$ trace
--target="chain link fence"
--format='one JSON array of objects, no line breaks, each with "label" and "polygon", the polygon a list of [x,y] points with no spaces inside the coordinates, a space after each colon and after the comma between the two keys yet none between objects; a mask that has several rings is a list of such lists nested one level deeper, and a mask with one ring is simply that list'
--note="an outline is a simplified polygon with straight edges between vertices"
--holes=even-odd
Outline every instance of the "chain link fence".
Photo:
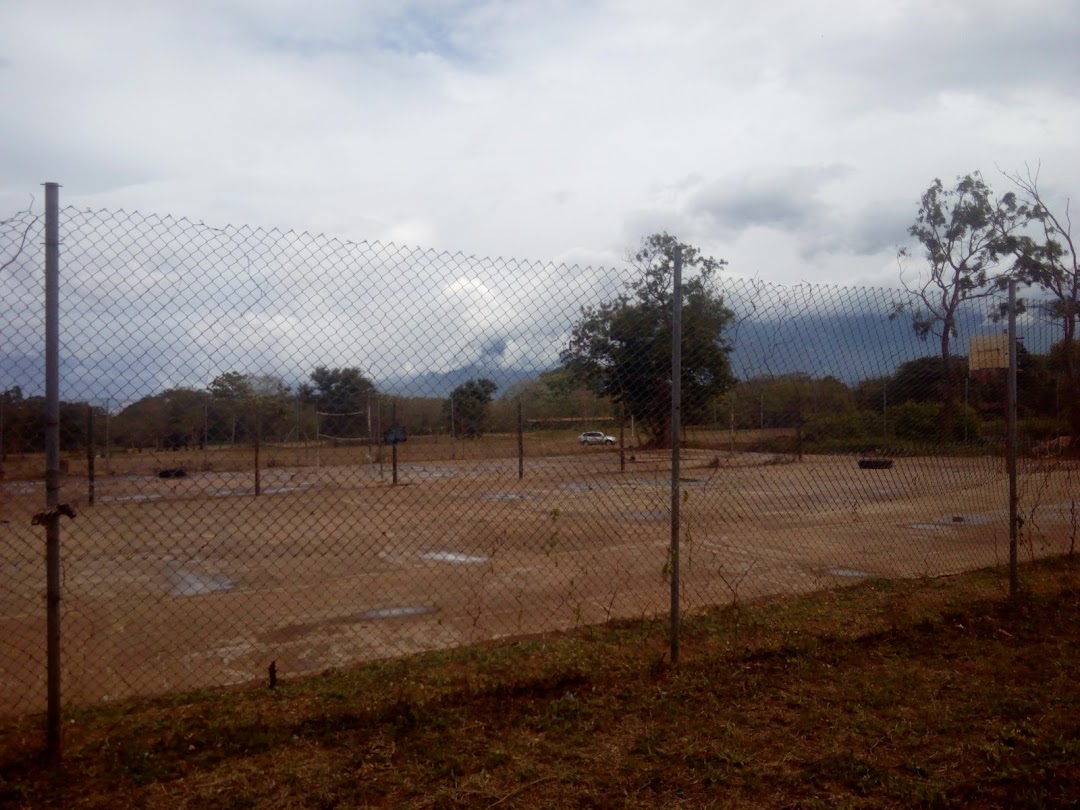
[{"label": "chain link fence", "polygon": [[[625,267],[593,268],[470,256],[248,227],[217,228],[172,217],[66,208],[60,215],[60,499],[77,513],[62,519],[62,681],[66,705],[262,680],[272,661],[283,678],[366,660],[628,618],[666,615],[672,569],[671,271],[661,250]],[[897,290],[766,284],[733,277],[690,254],[684,272],[681,435],[678,480],[680,605],[687,611],[885,577],[938,576],[1008,562],[1009,540],[1005,369],[969,365],[968,340],[1000,343],[1000,295],[964,304],[950,361],[916,336]],[[43,218],[25,211],[0,224],[0,712],[43,711],[46,696],[45,559],[42,528],[31,523],[45,501]],[[1072,390],[1054,356],[1062,325],[1032,304],[1020,318],[1021,555],[1073,553],[1077,534],[1076,473],[1067,457]]]}]

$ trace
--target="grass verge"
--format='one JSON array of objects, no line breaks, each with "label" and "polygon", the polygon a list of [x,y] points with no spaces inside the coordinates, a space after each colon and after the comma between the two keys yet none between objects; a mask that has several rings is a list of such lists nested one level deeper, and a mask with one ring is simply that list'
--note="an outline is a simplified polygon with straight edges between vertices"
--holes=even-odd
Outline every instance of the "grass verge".
[{"label": "grass verge", "polygon": [[201,692],[79,711],[65,717],[63,767],[51,771],[40,762],[41,717],[10,720],[0,727],[0,805],[19,807],[516,807],[1074,807],[1080,794],[1080,597],[1071,560],[1029,564],[1022,571],[1026,591],[1015,606],[1005,603],[1001,571],[983,571],[948,579],[869,583],[792,600],[720,610],[686,621],[679,667],[669,664],[663,623],[622,623],[544,639],[521,640],[374,664],[265,688]]}]

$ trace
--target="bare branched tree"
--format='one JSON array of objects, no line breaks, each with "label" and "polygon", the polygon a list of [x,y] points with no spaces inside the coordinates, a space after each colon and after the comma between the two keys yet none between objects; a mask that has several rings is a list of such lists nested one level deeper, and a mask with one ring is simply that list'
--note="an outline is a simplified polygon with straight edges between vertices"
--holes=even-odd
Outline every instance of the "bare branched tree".
[{"label": "bare branched tree", "polygon": [[[32,210],[33,206],[33,198],[25,210],[20,211],[8,219],[0,221],[0,231],[9,228],[15,229],[17,233],[21,226],[21,233],[11,242],[19,242],[11,254],[0,262],[0,272],[4,271],[20,257],[24,250],[31,230],[37,219]],[[24,226],[20,220],[25,220]]]},{"label": "bare branched tree", "polygon": [[1062,339],[1051,351],[1052,358],[1064,373],[1069,409],[1068,418],[1073,439],[1080,439],[1080,346],[1077,342],[1077,329],[1080,322],[1080,258],[1072,232],[1070,201],[1068,197],[1056,212],[1047,203],[1039,185],[1039,165],[1033,169],[1026,165],[1024,173],[1001,172],[1016,188],[1030,209],[1032,222],[1037,224],[1041,234],[1024,238],[1017,244],[1014,274],[1019,281],[1037,286],[1051,297],[1046,308],[1051,317],[1062,322]]}]

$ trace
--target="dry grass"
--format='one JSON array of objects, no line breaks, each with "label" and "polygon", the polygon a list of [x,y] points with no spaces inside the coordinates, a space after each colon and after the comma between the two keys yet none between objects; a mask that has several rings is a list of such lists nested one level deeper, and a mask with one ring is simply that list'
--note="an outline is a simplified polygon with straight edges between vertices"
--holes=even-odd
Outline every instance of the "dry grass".
[{"label": "dry grass", "polygon": [[625,623],[552,637],[501,643],[358,667],[268,688],[204,692],[80,711],[64,720],[65,767],[51,773],[38,762],[41,718],[25,718],[0,729],[0,805],[35,807],[516,807],[1073,807],[1080,793],[1080,598],[1071,561],[1059,559],[1024,567],[1025,595],[1015,607],[985,597],[1000,590],[1002,570],[984,571],[948,579],[866,583],[852,588],[710,613],[687,622],[681,666],[669,665],[663,624]]}]

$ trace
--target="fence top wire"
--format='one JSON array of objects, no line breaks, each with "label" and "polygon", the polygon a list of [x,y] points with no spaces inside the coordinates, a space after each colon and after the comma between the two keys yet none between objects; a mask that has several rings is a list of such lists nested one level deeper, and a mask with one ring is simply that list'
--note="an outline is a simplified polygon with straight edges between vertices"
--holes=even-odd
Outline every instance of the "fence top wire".
[{"label": "fence top wire", "polygon": [[[632,267],[589,267],[468,255],[247,226],[215,227],[172,216],[66,207],[62,212],[63,398],[130,403],[165,390],[208,387],[215,378],[234,370],[276,377],[295,390],[315,367],[362,369],[384,392],[439,397],[468,378],[492,378],[502,391],[560,365],[560,354],[584,308],[597,306],[624,292],[637,273]],[[902,362],[934,353],[933,344],[918,340],[906,319],[888,317],[905,295],[901,289],[802,284],[789,286],[725,275],[718,280],[725,302],[736,314],[725,333],[734,373],[740,379],[800,374],[832,376],[847,383],[892,372]],[[35,394],[40,347],[38,216],[23,211],[0,226],[3,304],[4,364],[0,387],[18,385]],[[992,317],[1004,298],[997,295],[962,307],[957,330],[960,338],[1001,329]],[[1053,318],[1033,303],[1021,321],[1029,351],[1044,351],[1053,339]]]}]

